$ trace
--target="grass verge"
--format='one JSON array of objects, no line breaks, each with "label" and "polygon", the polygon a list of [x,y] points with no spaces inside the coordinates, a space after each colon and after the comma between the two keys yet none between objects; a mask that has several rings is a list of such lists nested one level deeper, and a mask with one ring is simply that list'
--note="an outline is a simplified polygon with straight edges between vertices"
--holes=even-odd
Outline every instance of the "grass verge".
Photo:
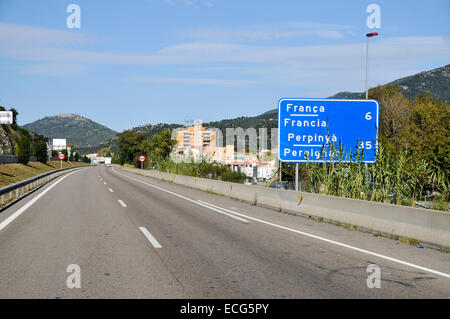
[{"label": "grass verge", "polygon": [[[60,169],[61,166],[60,161],[52,161],[45,164],[38,162],[30,162],[26,165],[21,164],[17,163],[11,164],[0,164],[0,187],[15,183],[47,172],[55,170]],[[89,165],[84,163],[78,162],[63,162],[62,168],[82,166]]]}]

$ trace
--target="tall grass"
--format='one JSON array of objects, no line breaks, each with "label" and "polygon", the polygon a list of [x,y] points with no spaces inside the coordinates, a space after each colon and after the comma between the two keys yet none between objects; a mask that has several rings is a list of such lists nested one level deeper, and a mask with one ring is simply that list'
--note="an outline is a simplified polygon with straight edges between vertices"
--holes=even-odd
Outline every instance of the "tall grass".
[{"label": "tall grass", "polygon": [[[388,154],[381,143],[379,143],[375,163],[366,165],[363,161],[364,156],[362,152],[350,155],[350,162],[345,162],[341,154],[335,162],[327,161],[322,157],[323,163],[316,163],[308,162],[307,167],[309,190],[316,193],[339,196],[356,199],[360,199],[401,205],[420,206],[449,211],[449,182],[445,173],[438,169],[434,168],[432,164],[423,159],[418,160],[407,149],[403,149],[399,154]],[[334,145],[328,148],[334,149]]]}]

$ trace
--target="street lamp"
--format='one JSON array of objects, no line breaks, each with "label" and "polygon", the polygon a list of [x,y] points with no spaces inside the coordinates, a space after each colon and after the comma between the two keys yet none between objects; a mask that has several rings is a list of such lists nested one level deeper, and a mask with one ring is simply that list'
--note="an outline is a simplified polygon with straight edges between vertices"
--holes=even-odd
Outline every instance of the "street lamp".
[{"label": "street lamp", "polygon": [[366,34],[366,80],[365,84],[366,92],[366,99],[368,99],[368,58],[369,42],[369,38],[375,36],[380,35],[376,32],[374,32]]}]

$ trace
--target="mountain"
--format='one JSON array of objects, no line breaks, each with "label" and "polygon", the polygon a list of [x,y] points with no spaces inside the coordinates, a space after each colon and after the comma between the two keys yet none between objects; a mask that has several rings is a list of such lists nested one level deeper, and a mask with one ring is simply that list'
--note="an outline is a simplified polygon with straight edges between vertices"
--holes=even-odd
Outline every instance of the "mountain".
[{"label": "mountain", "polygon": [[[434,98],[443,99],[446,103],[450,103],[450,64],[439,68],[423,72],[388,83],[388,85],[393,85],[398,86],[405,96],[410,99],[413,99],[421,93],[431,93]],[[232,119],[227,119],[205,123],[202,124],[207,127],[212,127],[221,129],[224,135],[227,128],[232,128],[241,127],[245,129],[251,127],[258,129],[260,127],[268,128],[268,134],[270,138],[270,128],[277,128],[278,109],[275,108],[256,116],[248,117],[240,117]],[[148,124],[130,129],[136,132],[143,133],[149,138],[154,134],[158,134],[165,129],[171,129],[184,126],[180,124],[168,124],[161,123],[154,125]],[[97,145],[92,145],[89,149],[90,153],[107,146],[114,152],[117,148],[118,135],[109,139],[104,141]],[[328,98],[343,99],[357,99],[365,97],[365,93],[343,91]]]},{"label": "mountain", "polygon": [[77,114],[61,114],[56,116],[49,116],[22,126],[28,130],[30,130],[49,138],[65,138],[69,143],[73,143],[75,148],[79,150],[97,145],[116,136],[118,133],[104,126]]},{"label": "mountain", "polygon": [[[412,100],[422,93],[430,93],[434,98],[443,100],[447,103],[450,103],[450,63],[449,65],[427,71],[421,72],[417,74],[399,79],[386,84],[389,85],[393,85],[399,87],[400,91],[409,99]],[[365,94],[363,93],[341,92],[330,97],[330,98],[345,99],[364,98]]]}]

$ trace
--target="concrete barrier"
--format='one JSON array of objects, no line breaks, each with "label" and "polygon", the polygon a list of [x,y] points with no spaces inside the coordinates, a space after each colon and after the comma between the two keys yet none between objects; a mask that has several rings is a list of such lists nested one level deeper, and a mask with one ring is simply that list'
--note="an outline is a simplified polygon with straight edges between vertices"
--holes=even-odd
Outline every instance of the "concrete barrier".
[{"label": "concrete barrier", "polygon": [[327,221],[355,226],[363,230],[380,233],[391,236],[407,237],[411,239],[417,239],[421,244],[426,245],[450,248],[450,213],[434,210],[344,198],[340,197],[276,189],[255,185],[246,185],[209,179],[179,175],[150,170],[130,169],[135,173],[141,174],[159,179],[248,202],[253,204],[299,215],[321,218]]}]

